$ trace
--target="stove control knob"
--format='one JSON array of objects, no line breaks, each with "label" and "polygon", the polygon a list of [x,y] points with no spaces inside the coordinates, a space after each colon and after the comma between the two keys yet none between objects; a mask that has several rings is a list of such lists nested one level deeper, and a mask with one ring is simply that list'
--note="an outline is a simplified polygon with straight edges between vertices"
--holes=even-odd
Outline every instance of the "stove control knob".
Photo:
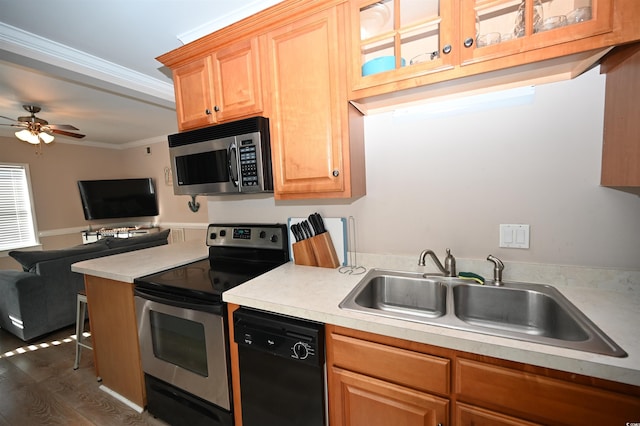
[{"label": "stove control knob", "polygon": [[226,230],[220,230],[219,233],[220,237],[225,237],[226,235]]},{"label": "stove control knob", "polygon": [[308,346],[301,342],[296,342],[292,348],[293,352],[293,357],[302,360],[306,359],[308,357],[309,353],[309,352],[307,347]]},{"label": "stove control knob", "polygon": [[270,239],[271,242],[274,243],[278,242],[278,236],[275,234],[271,236]]},{"label": "stove control knob", "polygon": [[259,236],[259,238],[264,239],[266,236],[266,232],[264,231],[260,231]]},{"label": "stove control knob", "polygon": [[213,240],[215,240],[217,237],[216,233],[212,232],[210,235],[210,239]]}]

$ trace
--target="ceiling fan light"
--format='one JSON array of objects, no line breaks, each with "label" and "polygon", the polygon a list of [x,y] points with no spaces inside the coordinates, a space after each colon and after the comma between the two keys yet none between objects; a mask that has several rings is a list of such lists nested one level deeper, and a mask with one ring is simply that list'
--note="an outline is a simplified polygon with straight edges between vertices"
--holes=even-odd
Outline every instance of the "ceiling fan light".
[{"label": "ceiling fan light", "polygon": [[15,133],[15,136],[19,139],[23,141],[27,142],[31,144],[39,144],[40,140],[37,134],[35,134],[30,131],[26,129],[24,129]]},{"label": "ceiling fan light", "polygon": [[15,132],[15,136],[19,139],[23,141],[27,141],[31,133],[28,130],[25,129]]},{"label": "ceiling fan light", "polygon": [[42,132],[37,136],[46,144],[52,143],[55,138],[54,136],[48,133]]}]

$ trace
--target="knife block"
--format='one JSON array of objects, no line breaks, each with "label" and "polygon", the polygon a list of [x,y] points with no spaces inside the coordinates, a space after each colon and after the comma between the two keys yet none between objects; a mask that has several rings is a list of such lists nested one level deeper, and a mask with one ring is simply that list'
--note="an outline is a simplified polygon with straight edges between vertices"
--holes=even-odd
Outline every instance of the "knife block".
[{"label": "knife block", "polygon": [[295,264],[307,266],[317,266],[314,250],[312,246],[311,239],[306,239],[292,244],[292,248],[294,257]]},{"label": "knife block", "polygon": [[329,233],[325,232],[316,236],[294,243],[292,246],[295,264],[307,266],[316,266],[328,268],[336,268],[341,265]]},{"label": "knife block", "polygon": [[338,257],[329,232],[325,232],[309,239],[315,256],[316,265],[321,267],[330,268],[337,268],[340,264]]}]

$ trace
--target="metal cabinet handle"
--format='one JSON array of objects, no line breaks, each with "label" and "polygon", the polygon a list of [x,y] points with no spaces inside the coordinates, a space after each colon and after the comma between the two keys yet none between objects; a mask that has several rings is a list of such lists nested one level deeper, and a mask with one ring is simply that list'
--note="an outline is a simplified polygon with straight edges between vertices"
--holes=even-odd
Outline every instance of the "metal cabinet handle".
[{"label": "metal cabinet handle", "polygon": [[219,112],[220,110],[220,108],[216,105],[215,107],[214,105],[214,110],[215,112]]},{"label": "metal cabinet handle", "polygon": [[338,177],[339,175],[339,171],[337,170],[333,170],[332,174],[334,177]]},{"label": "metal cabinet handle", "polygon": [[464,47],[467,48],[471,47],[472,46],[474,42],[473,38],[468,38],[464,40]]},{"label": "metal cabinet handle", "polygon": [[451,52],[452,48],[453,47],[449,44],[448,44],[443,47],[442,52],[445,54],[449,54]]},{"label": "metal cabinet handle", "polygon": [[205,109],[205,114],[207,115],[211,115],[212,113],[210,109]]}]

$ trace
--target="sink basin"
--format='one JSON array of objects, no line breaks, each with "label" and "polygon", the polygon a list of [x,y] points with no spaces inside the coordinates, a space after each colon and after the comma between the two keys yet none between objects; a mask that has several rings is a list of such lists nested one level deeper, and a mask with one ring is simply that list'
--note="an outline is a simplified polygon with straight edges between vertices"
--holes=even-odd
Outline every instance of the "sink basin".
[{"label": "sink basin", "polygon": [[627,356],[626,352],[612,340],[556,289],[550,285],[508,282],[501,286],[472,284],[464,279],[378,269],[369,271],[340,304],[339,308],[380,316],[467,331],[619,357]]},{"label": "sink basin", "polygon": [[432,278],[424,278],[422,274],[394,272],[379,270],[371,270],[360,283],[340,305],[341,308],[359,310],[395,318],[412,319],[417,320],[440,317],[446,313],[446,305],[448,288],[444,283]]},{"label": "sink basin", "polygon": [[[455,316],[469,324],[501,330],[571,341],[586,341],[590,336],[575,318],[576,314],[573,306],[563,302],[564,297],[560,294],[546,294],[539,291],[515,288],[466,285],[459,285],[453,288]],[[547,291],[555,290],[549,287]]]}]

